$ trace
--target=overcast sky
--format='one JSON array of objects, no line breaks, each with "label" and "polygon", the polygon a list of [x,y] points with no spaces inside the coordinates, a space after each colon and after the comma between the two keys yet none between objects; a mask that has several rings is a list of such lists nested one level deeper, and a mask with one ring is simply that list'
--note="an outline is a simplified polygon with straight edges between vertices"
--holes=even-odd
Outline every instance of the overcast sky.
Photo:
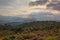
[{"label": "overcast sky", "polygon": [[[7,16],[8,17],[9,16],[9,17],[20,17],[20,18],[34,18],[30,16],[34,16],[35,19],[40,20],[41,19],[41,20],[46,20],[47,19],[47,20],[60,20],[59,16],[60,17],[60,0],[0,0],[0,16],[3,16],[3,18],[0,17],[0,20],[4,20],[4,17],[6,17]],[[10,19],[8,18],[6,20],[9,19],[9,22],[10,20],[13,20],[13,19],[10,18]],[[14,19],[14,20],[16,20]]]}]

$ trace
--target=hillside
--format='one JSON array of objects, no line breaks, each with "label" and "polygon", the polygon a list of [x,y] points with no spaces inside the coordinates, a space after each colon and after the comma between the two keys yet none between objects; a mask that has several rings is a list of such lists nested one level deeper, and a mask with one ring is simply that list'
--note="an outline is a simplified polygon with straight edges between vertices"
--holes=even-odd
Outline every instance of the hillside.
[{"label": "hillside", "polygon": [[50,21],[35,21],[37,22],[32,22],[20,24],[14,27],[10,25],[6,24],[2,25],[0,23],[0,40],[60,40],[60,22]]}]

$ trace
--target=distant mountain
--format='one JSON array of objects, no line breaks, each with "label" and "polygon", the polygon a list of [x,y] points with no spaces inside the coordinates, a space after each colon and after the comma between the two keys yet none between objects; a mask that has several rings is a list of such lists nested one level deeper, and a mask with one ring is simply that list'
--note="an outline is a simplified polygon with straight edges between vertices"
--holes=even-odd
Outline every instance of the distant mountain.
[{"label": "distant mountain", "polygon": [[[40,13],[40,14],[39,13],[33,13],[33,14],[29,15],[29,17],[28,18],[21,18],[22,17],[0,16],[0,24],[6,24],[7,23],[7,24],[16,25],[18,24],[26,23],[26,22],[32,22],[32,21],[56,21],[59,22],[59,20],[51,20],[51,18],[53,19],[52,17],[50,18],[50,17],[45,17],[46,15],[44,15]],[[43,17],[40,17],[40,15],[43,15]],[[46,18],[48,18],[49,20],[46,19]],[[34,14],[37,16],[34,16]],[[29,17],[31,17],[30,19]],[[48,14],[51,15],[51,14]],[[46,20],[45,19],[46,19]]]},{"label": "distant mountain", "polygon": [[16,25],[28,22],[29,22],[33,21],[29,19],[31,18],[25,18],[17,17],[5,16],[0,16],[0,24],[5,24]]},{"label": "distant mountain", "polygon": [[28,20],[20,17],[16,17],[6,16],[0,16],[0,24],[6,23],[17,22],[24,22],[26,20]]},{"label": "distant mountain", "polygon": [[24,23],[28,23],[26,22],[10,22],[6,23],[6,24],[14,26],[20,25]]}]

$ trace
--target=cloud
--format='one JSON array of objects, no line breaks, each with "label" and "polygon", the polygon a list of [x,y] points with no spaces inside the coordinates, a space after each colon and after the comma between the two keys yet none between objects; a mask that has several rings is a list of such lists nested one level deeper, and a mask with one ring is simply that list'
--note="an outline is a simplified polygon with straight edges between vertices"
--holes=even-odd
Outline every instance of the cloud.
[{"label": "cloud", "polygon": [[11,16],[0,16],[0,23],[4,23],[13,22],[24,22],[24,20],[28,20],[20,17],[17,17],[13,16],[15,17]]},{"label": "cloud", "polygon": [[31,6],[38,5],[42,5],[46,3],[48,0],[39,0],[32,2],[32,1],[28,4]]},{"label": "cloud", "polygon": [[0,8],[0,15],[5,16],[13,16],[17,15],[17,11],[15,9],[9,8]]},{"label": "cloud", "polygon": [[52,1],[49,5],[48,3],[47,7],[54,10],[60,10],[60,1],[56,0]]},{"label": "cloud", "polygon": [[30,1],[26,0],[0,0],[0,7],[15,7],[28,5],[28,2]]},{"label": "cloud", "polygon": [[51,0],[54,2],[60,2],[60,0]]},{"label": "cloud", "polygon": [[25,13],[26,13],[26,11],[29,0],[0,0],[0,15],[5,16],[14,16],[21,15]]},{"label": "cloud", "polygon": [[0,16],[0,23],[13,22],[22,22],[26,21],[24,22],[29,21],[50,21],[54,20],[54,15],[52,13],[48,12],[34,12],[28,15],[24,15],[28,17],[26,18],[25,18],[14,16]]},{"label": "cloud", "polygon": [[30,20],[39,21],[48,21],[46,20],[50,21],[54,20],[54,15],[52,13],[48,12],[34,12],[32,13],[28,16],[32,19]]},{"label": "cloud", "polygon": [[14,3],[14,0],[0,0],[0,6],[9,6],[11,4],[9,3]]},{"label": "cloud", "polygon": [[29,11],[28,7],[29,8],[30,7],[24,6],[21,7],[13,8],[8,7],[10,8],[6,7],[8,8],[4,7],[6,8],[2,7],[0,7],[0,15],[3,16],[18,16],[19,14],[19,16],[27,14],[25,15],[28,15],[27,11]]},{"label": "cloud", "polygon": [[33,2],[37,0],[29,0]]},{"label": "cloud", "polygon": [[[27,19],[25,20],[43,20],[41,21],[46,20],[55,20],[53,19],[58,20],[60,20],[60,17],[59,19],[60,15],[60,13],[59,15],[60,11],[58,13],[58,10],[60,10],[60,6],[60,2],[55,0],[54,2],[54,0],[48,4],[46,6],[45,3],[47,3],[48,0],[36,0],[32,1],[28,0],[0,0],[0,16],[4,16],[2,17],[0,17],[0,21],[2,22],[6,22],[9,21],[7,22],[12,21],[18,21],[23,19],[23,20]],[[38,5],[40,6],[35,6]],[[29,4],[29,2],[30,2],[30,3]],[[31,6],[31,7],[30,8],[30,6]],[[51,11],[51,9],[52,9],[52,10]],[[56,12],[56,10],[57,10],[57,11]],[[6,16],[7,16],[7,17],[6,18]]]},{"label": "cloud", "polygon": [[54,20],[57,21],[59,21],[60,23],[60,14],[55,14],[54,16]]}]

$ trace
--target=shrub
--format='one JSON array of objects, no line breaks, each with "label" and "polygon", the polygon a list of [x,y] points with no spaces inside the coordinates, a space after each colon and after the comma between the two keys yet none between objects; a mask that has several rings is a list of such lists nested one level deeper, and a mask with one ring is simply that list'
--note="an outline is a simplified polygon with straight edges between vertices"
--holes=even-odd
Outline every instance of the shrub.
[{"label": "shrub", "polygon": [[15,36],[11,36],[10,38],[11,40],[15,40]]},{"label": "shrub", "polygon": [[47,40],[57,40],[57,38],[55,37],[50,36],[45,39]]},{"label": "shrub", "polygon": [[9,40],[6,38],[2,39],[5,40]]}]

